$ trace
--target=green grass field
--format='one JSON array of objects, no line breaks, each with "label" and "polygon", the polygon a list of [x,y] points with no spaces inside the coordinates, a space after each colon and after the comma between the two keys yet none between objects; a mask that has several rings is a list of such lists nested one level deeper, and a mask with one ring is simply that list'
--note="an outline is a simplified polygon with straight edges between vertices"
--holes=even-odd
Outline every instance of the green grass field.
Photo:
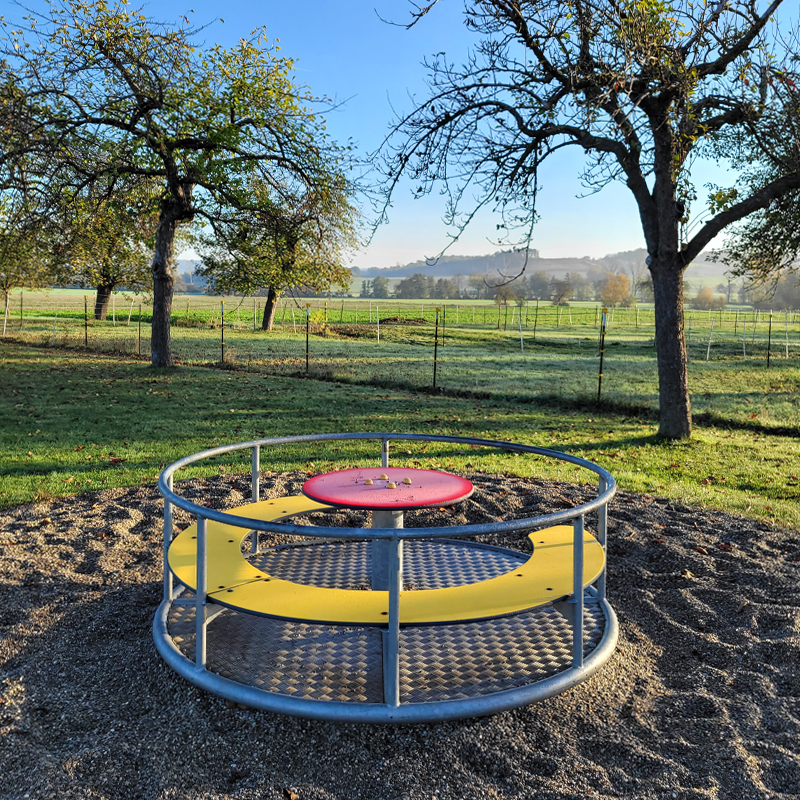
[{"label": "green grass field", "polygon": [[[598,392],[598,307],[593,303],[562,308],[549,305],[500,308],[489,302],[462,302],[441,307],[436,389],[449,395],[570,408],[594,407]],[[697,421],[714,425],[734,425],[755,431],[790,432],[800,427],[800,315],[793,312],[774,314],[770,332],[769,314],[731,310],[713,313],[687,310],[692,402]],[[323,380],[421,392],[432,387],[436,306],[433,301],[376,302],[349,300],[311,300],[308,375]],[[288,301],[278,310],[276,331],[252,331],[260,319],[259,299],[226,298],[225,329],[221,328],[221,299],[204,296],[183,296],[174,303],[172,336],[174,356],[184,365],[218,364],[290,377],[306,375],[305,308]],[[6,334],[16,341],[45,346],[148,356],[150,311],[137,305],[131,306],[132,297],[117,297],[115,320],[84,322],[82,294],[76,290],[25,294],[22,318],[12,306]],[[651,417],[657,412],[658,396],[652,308],[610,310],[606,342],[601,400],[606,410]]]},{"label": "green grass field", "polygon": [[[672,444],[659,441],[644,366],[629,366],[628,382],[642,381],[641,393],[600,407],[571,400],[552,378],[558,373],[569,387],[579,385],[569,372],[581,368],[577,353],[590,358],[590,346],[565,344],[505,375],[513,351],[510,346],[482,368],[487,376],[495,369],[497,382],[480,393],[456,392],[441,394],[354,382],[278,375],[254,362],[236,369],[190,365],[171,370],[152,370],[144,359],[32,346],[7,340],[0,344],[0,423],[0,504],[5,505],[78,493],[99,488],[154,482],[160,469],[179,457],[216,444],[298,433],[349,431],[398,431],[459,434],[548,446],[593,459],[610,470],[624,490],[647,493],[763,518],[782,525],[800,527],[800,441],[796,435],[799,371],[796,359],[766,369],[763,364],[696,363],[692,369],[695,405],[707,409],[690,443]],[[468,471],[504,472],[565,480],[585,479],[586,473],[542,459],[427,445],[398,449],[393,458],[426,466]],[[261,455],[264,470],[318,470],[375,462],[374,445],[343,445],[332,448],[297,446]],[[185,475],[247,471],[247,454],[219,459]],[[516,379],[531,384],[530,372],[541,370],[541,396],[509,392]],[[387,342],[370,355],[377,361],[391,361],[394,344]],[[636,354],[635,345],[621,345],[620,353]]]}]

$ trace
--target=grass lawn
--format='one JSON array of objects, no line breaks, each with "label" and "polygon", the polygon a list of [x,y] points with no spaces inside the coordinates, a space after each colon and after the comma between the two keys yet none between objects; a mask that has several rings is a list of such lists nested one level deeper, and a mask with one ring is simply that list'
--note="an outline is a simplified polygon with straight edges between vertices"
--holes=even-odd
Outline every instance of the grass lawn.
[{"label": "grass lawn", "polygon": [[[656,423],[649,407],[623,413],[571,403],[558,407],[552,386],[538,398],[513,396],[497,390],[483,396],[438,396],[412,390],[265,374],[252,362],[248,371],[191,366],[155,371],[142,361],[124,357],[39,348],[6,341],[0,345],[0,506],[112,487],[153,482],[162,467],[182,456],[216,444],[292,434],[349,431],[392,431],[457,434],[515,441],[568,451],[597,461],[611,471],[622,488],[757,517],[795,528],[800,527],[800,440],[792,429],[797,419],[797,367],[757,373],[742,364],[738,376],[711,363],[695,376],[707,410],[690,443],[668,444],[656,440]],[[584,479],[585,473],[541,459],[431,444],[394,449],[394,463],[419,462],[419,466],[468,471],[504,472],[563,480]],[[340,444],[335,447],[301,446],[262,452],[262,469],[314,471],[375,462],[375,444]],[[212,462],[185,475],[249,470],[249,452]],[[727,402],[735,412],[736,424],[722,427]],[[564,352],[561,368],[568,375],[569,353]],[[748,396],[754,410],[747,413]]]}]

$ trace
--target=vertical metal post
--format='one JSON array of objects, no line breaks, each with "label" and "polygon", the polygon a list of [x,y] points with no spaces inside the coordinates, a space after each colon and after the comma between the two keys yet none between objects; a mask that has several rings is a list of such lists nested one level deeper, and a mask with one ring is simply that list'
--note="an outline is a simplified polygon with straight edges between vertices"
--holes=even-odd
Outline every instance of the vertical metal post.
[{"label": "vertical metal post", "polygon": [[[165,500],[164,505],[163,539],[163,598],[165,602],[171,601],[173,592],[173,578],[172,573],[169,567],[168,556],[169,549],[172,540],[173,530],[172,505],[169,501]],[[171,491],[173,485],[172,476],[168,479],[168,485]]]},{"label": "vertical metal post", "polygon": [[305,352],[306,360],[306,376],[309,372],[309,345],[310,323],[310,305],[308,302],[306,305],[306,353]]},{"label": "vertical metal post", "polygon": [[597,402],[600,403],[603,372],[604,352],[604,343],[606,330],[607,314],[607,309],[603,308],[601,319],[600,342],[600,358],[598,382]]},{"label": "vertical metal post", "polygon": [[743,337],[742,341],[743,351],[743,358],[745,359],[747,358],[746,353],[746,322],[747,318],[746,315],[743,315]]},{"label": "vertical metal post", "polygon": [[[607,525],[608,517],[606,503],[598,510],[598,522],[597,539],[607,554]],[[597,583],[597,590],[598,598],[601,602],[605,599],[606,591],[606,582],[607,562]],[[605,479],[601,476],[599,480],[598,495],[602,495],[608,487]]]},{"label": "vertical metal post", "polygon": [[573,601],[574,605],[573,622],[573,667],[583,667],[583,617],[584,613],[583,594],[584,519],[582,515],[574,520],[573,525],[574,536],[573,541]]},{"label": "vertical metal post", "polygon": [[[259,484],[260,470],[260,446],[257,445],[252,448],[251,467],[251,495],[253,503],[258,503],[260,498]],[[255,555],[258,551],[258,531],[254,530],[251,533],[251,552]]]},{"label": "vertical metal post", "polygon": [[710,333],[708,343],[706,361],[708,364],[710,356],[710,349],[712,341],[714,321],[712,317],[710,328]]},{"label": "vertical metal post", "polygon": [[57,322],[58,306],[58,301],[55,305],[54,322],[53,329],[51,337],[51,343],[53,342],[55,337],[56,331]]},{"label": "vertical metal post", "polygon": [[767,362],[767,367],[771,366],[770,365],[771,349],[771,335],[773,315],[771,311],[769,315],[768,339]]},{"label": "vertical metal post", "polygon": [[384,652],[384,699],[386,704],[392,706],[399,706],[400,702],[399,661],[399,635],[400,631],[399,622],[399,604],[402,580],[400,553],[401,540],[396,537],[390,540],[389,557],[389,588],[388,629],[386,633]]},{"label": "vertical metal post", "polygon": [[382,464],[381,464],[383,468],[388,468],[389,464],[389,440],[385,438],[382,441]]},{"label": "vertical metal post", "polygon": [[435,330],[434,353],[433,376],[433,389],[436,388],[438,353],[438,343],[439,321],[439,312],[440,310],[437,306],[435,317]]},{"label": "vertical metal post", "polygon": [[206,668],[206,606],[207,584],[207,547],[206,543],[207,521],[204,517],[197,517],[197,563],[195,609],[196,617],[196,647],[195,664],[198,671]]},{"label": "vertical metal post", "polygon": [[785,357],[788,361],[789,355],[789,348],[788,325],[788,312],[785,312]]},{"label": "vertical metal post", "polygon": [[224,353],[225,349],[225,341],[224,336],[225,328],[224,305],[224,299],[221,302],[221,363],[224,363],[225,357]]}]

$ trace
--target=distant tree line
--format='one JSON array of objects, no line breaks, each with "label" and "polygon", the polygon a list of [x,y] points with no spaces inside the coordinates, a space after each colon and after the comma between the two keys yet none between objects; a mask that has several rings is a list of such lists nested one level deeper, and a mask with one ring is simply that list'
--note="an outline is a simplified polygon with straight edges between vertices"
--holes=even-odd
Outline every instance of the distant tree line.
[{"label": "distant tree line", "polygon": [[632,306],[640,299],[652,300],[652,284],[645,279],[634,284],[626,274],[598,269],[586,275],[579,273],[567,273],[562,277],[549,276],[540,270],[508,281],[497,275],[473,273],[468,276],[456,275],[451,278],[437,278],[421,273],[414,273],[398,281],[392,293],[389,278],[379,277],[362,281],[361,297],[379,299],[393,296],[400,299],[490,299],[502,304],[515,303],[526,300],[538,300],[564,306],[571,301],[596,301],[608,306]]}]

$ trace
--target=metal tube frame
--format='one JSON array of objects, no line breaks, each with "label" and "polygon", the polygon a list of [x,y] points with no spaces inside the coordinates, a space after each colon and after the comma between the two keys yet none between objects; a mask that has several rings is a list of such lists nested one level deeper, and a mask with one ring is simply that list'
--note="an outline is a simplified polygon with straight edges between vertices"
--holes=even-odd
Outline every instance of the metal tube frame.
[{"label": "metal tube frame", "polygon": [[[259,502],[260,496],[259,486],[260,472],[260,446],[256,445],[252,448],[251,463],[251,494],[253,503]],[[258,554],[258,530],[251,530],[251,554]]]},{"label": "metal tube frame", "polygon": [[195,666],[197,670],[205,670],[206,662],[206,636],[207,626],[206,621],[207,585],[207,520],[201,516],[197,518],[197,570],[195,602]]},{"label": "metal tube frame", "polygon": [[584,519],[582,515],[573,520],[573,595],[570,602],[574,605],[572,621],[573,631],[573,667],[580,669],[583,664],[583,630],[584,602],[583,581],[584,549],[583,545],[584,533]]},{"label": "metal tube frame", "polygon": [[[152,627],[157,650],[170,667],[197,686],[252,707],[316,719],[403,723],[465,718],[503,711],[553,696],[590,677],[615,650],[618,633],[617,619],[606,599],[606,574],[604,568],[595,585],[587,588],[589,602],[598,604],[606,617],[606,629],[598,646],[584,657],[584,619],[583,558],[584,518],[587,513],[597,511],[597,539],[605,551],[607,542],[607,504],[616,492],[616,483],[611,474],[594,463],[566,453],[528,445],[466,437],[393,433],[348,433],[282,437],[220,446],[179,459],[162,471],[157,484],[164,498],[164,595]],[[598,494],[594,499],[571,509],[520,520],[443,528],[350,528],[298,525],[245,518],[195,504],[173,491],[174,471],[205,458],[251,448],[252,502],[259,502],[260,447],[320,441],[380,440],[382,467],[388,467],[390,439],[474,445],[553,458],[588,469],[599,477]],[[208,623],[217,613],[210,613],[207,592],[207,525],[208,519],[251,530],[251,552],[257,552],[258,531],[317,537],[355,540],[384,539],[389,552],[388,577],[389,604],[387,626],[384,635],[384,704],[369,704],[311,700],[281,695],[232,681],[205,669]],[[402,588],[402,544],[404,539],[458,537],[527,531],[568,522],[573,524],[573,591],[570,601],[573,639],[571,667],[549,678],[521,687],[472,698],[425,703],[401,703],[400,689],[400,595]],[[167,630],[167,618],[171,604],[182,604],[168,565],[168,552],[173,536],[172,508],[177,505],[197,518],[197,589],[193,603],[195,607],[195,660],[193,664],[178,649]]]}]

